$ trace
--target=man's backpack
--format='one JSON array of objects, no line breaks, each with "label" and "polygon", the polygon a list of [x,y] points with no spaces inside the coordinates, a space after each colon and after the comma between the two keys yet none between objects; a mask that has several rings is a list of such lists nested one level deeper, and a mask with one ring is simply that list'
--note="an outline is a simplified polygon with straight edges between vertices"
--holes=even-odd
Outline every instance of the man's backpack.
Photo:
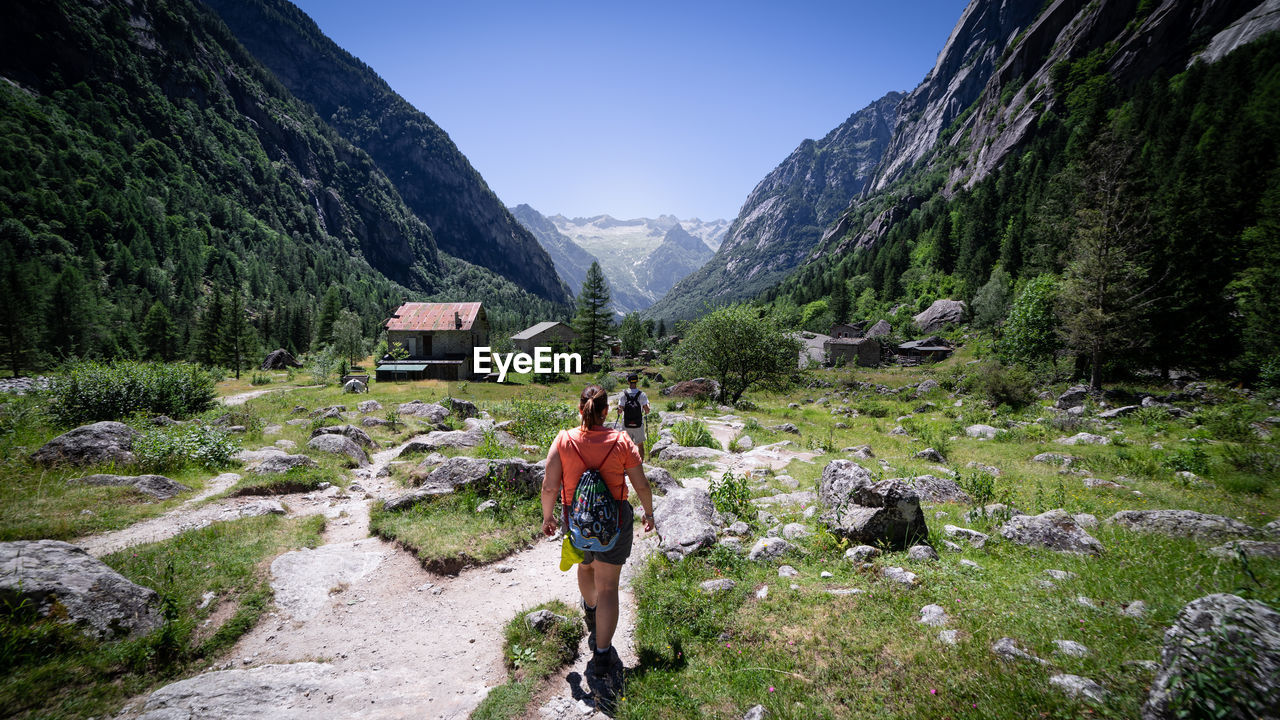
[{"label": "man's backpack", "polygon": [[[573,546],[583,551],[606,552],[613,549],[620,534],[620,519],[618,509],[618,501],[614,499],[598,467],[585,470],[581,475],[574,492],[570,506],[566,511],[570,540]],[[601,466],[617,445],[617,437],[601,461]],[[573,450],[583,457],[575,445]]]},{"label": "man's backpack", "polygon": [[630,428],[642,427],[643,422],[643,413],[640,401],[641,391],[637,390],[633,391],[629,389],[623,392],[622,406],[624,426]]}]

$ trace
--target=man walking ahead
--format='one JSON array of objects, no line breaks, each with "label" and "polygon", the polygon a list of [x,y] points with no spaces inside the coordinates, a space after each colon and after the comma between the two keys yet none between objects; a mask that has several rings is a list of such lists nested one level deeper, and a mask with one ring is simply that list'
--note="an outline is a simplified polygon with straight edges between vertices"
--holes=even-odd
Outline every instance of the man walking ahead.
[{"label": "man walking ahead", "polygon": [[646,431],[644,424],[645,417],[650,413],[650,405],[646,394],[636,386],[639,378],[636,373],[632,373],[627,377],[630,387],[623,391],[621,399],[617,407],[617,413],[621,417],[624,430],[639,450],[641,461],[645,460]]}]

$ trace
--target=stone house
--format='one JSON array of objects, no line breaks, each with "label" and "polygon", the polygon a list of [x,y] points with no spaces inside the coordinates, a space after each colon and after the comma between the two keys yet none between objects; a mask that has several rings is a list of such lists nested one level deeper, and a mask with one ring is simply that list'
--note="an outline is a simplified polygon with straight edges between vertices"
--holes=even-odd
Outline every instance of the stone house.
[{"label": "stone house", "polygon": [[532,354],[535,347],[554,347],[557,343],[567,349],[571,347],[578,338],[578,333],[566,323],[555,321],[540,322],[510,337],[516,349],[521,352]]},{"label": "stone house", "polygon": [[834,338],[855,338],[862,337],[866,322],[861,321],[853,324],[840,323],[834,324],[831,328],[829,335]]},{"label": "stone house", "polygon": [[408,357],[394,361],[389,355],[381,359],[376,369],[378,381],[434,379],[453,380],[468,379],[475,376],[472,366],[473,348],[490,346],[490,326],[481,303],[411,303],[402,304],[385,324],[389,347],[399,342],[408,352]]},{"label": "stone house", "polygon": [[852,338],[838,337],[829,339],[823,343],[823,349],[829,363],[833,364],[856,365],[866,367],[874,367],[880,363],[881,350],[879,341],[871,338]]}]

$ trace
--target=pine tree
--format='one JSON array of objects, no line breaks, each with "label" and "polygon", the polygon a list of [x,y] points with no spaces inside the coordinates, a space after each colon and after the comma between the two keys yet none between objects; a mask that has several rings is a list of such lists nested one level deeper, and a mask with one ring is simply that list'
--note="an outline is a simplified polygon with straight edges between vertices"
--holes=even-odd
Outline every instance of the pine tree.
[{"label": "pine tree", "polygon": [[62,358],[83,355],[88,349],[90,337],[90,319],[92,315],[92,300],[86,289],[86,282],[82,273],[74,265],[68,265],[59,275],[54,285],[45,313],[45,348],[56,357]]},{"label": "pine tree", "polygon": [[323,299],[317,329],[316,344],[321,346],[330,344],[333,340],[333,327],[339,316],[342,309],[341,297],[337,286],[330,286]]},{"label": "pine tree", "polygon": [[839,324],[847,322],[850,310],[850,299],[848,286],[844,280],[838,279],[833,289],[830,304],[830,310],[834,318],[834,322]]},{"label": "pine tree", "polygon": [[655,337],[661,338],[666,336],[666,328],[664,319],[659,319],[658,322]]},{"label": "pine tree", "polygon": [[221,343],[226,363],[235,369],[235,377],[239,379],[245,356],[252,350],[252,329],[247,320],[247,314],[240,291],[237,289],[231,293],[226,302],[221,333]]},{"label": "pine tree", "polygon": [[224,320],[223,315],[224,305],[220,289],[215,287],[213,293],[208,300],[202,314],[195,340],[194,359],[201,364],[212,366],[223,360],[225,353],[222,345]]},{"label": "pine tree", "polygon": [[0,291],[0,346],[14,376],[20,376],[23,369],[29,365],[34,343],[34,328],[31,322],[32,303],[33,299],[30,286],[31,279],[26,267],[18,264],[7,246],[0,246]]},{"label": "pine tree", "polygon": [[157,359],[170,362],[175,356],[175,335],[172,320],[164,304],[157,300],[152,305],[144,321],[143,336],[142,340],[147,359]]},{"label": "pine tree", "polygon": [[603,339],[611,325],[612,313],[609,307],[611,299],[609,286],[598,263],[593,261],[587,273],[577,300],[577,314],[575,318],[575,325],[579,335],[579,343],[582,351],[586,356],[586,364],[594,368],[594,359],[599,349],[603,347]]}]

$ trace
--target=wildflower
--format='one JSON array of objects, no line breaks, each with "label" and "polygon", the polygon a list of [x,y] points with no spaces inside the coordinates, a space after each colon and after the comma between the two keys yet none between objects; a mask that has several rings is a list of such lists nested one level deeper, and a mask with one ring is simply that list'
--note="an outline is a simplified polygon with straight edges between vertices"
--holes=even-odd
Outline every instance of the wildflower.
[{"label": "wildflower", "polygon": [[938,690],[930,688],[930,694],[932,695],[936,695]]},{"label": "wildflower", "polygon": [[770,686],[768,689],[768,692],[771,693],[775,692],[775,690],[774,686]]}]

